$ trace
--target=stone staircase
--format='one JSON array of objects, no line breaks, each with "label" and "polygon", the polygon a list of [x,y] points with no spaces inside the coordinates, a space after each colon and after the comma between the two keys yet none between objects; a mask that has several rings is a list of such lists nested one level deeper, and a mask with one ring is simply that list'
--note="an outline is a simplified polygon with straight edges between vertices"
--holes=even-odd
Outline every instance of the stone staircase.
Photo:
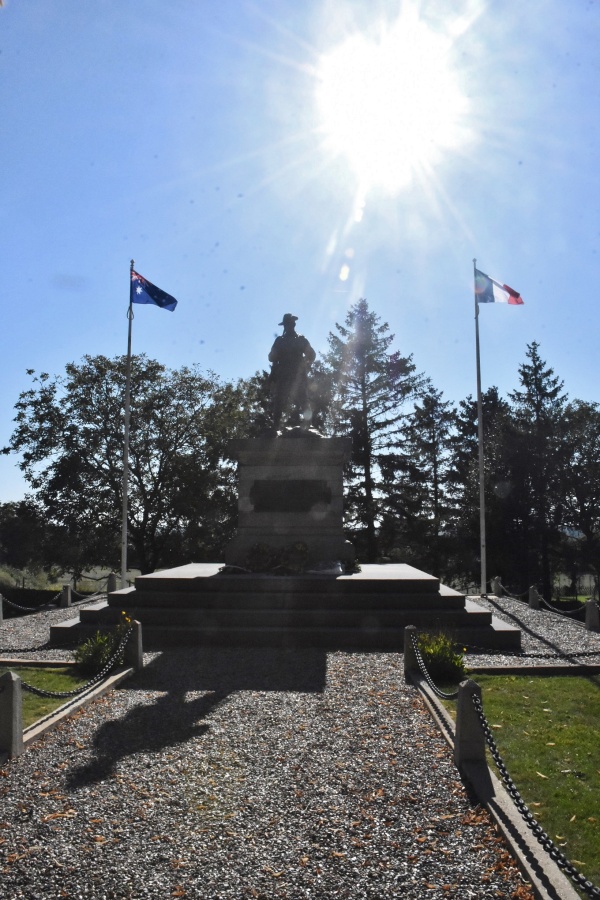
[{"label": "stone staircase", "polygon": [[221,564],[192,564],[136,578],[135,587],[110,593],[106,599],[81,608],[77,617],[51,627],[51,643],[55,646],[72,645],[117,623],[122,610],[142,623],[144,649],[201,645],[316,647],[359,651],[402,650],[404,626],[411,624],[424,629],[444,629],[462,643],[490,649],[519,650],[521,631],[503,622],[465,596],[439,583],[438,579],[407,565],[365,565],[359,574],[337,576],[306,573],[299,576],[279,576],[220,573]]}]

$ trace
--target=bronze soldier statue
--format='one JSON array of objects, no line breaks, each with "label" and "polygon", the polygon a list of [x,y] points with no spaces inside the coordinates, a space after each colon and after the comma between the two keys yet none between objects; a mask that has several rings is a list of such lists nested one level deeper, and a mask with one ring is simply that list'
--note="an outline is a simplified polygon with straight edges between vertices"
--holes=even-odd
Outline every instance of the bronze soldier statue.
[{"label": "bronze soldier statue", "polygon": [[299,413],[300,423],[304,423],[307,428],[310,423],[310,406],[308,396],[308,372],[316,357],[316,353],[306,338],[295,330],[298,317],[287,312],[279,325],[284,327],[283,335],[276,338],[268,357],[272,365],[270,379],[273,387],[274,407],[274,428],[278,430],[284,413],[289,413],[296,408]]}]

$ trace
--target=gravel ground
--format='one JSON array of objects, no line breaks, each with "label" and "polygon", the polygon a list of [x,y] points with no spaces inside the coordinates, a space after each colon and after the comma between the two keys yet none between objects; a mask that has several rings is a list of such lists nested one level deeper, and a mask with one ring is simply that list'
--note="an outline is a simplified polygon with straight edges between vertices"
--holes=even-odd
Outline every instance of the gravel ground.
[{"label": "gravel ground", "polygon": [[[522,653],[531,655],[520,656],[516,660],[514,655],[488,654],[469,654],[467,660],[469,665],[510,665],[516,662],[520,666],[538,666],[562,664],[600,664],[600,634],[587,631],[582,623],[573,620],[571,616],[555,613],[545,608],[534,610],[522,601],[506,597],[498,598],[491,597],[487,599],[474,598],[477,603],[488,608],[499,618],[522,629]],[[583,653],[595,655],[578,656]]]},{"label": "gravel ground", "polygon": [[[94,702],[0,769],[0,896],[10,898],[342,898],[516,898],[528,900],[531,896],[486,812],[469,797],[453,766],[451,750],[437,731],[416,690],[403,684],[402,657],[392,653],[371,654],[217,649],[183,650],[147,655],[147,667],[110,694]],[[519,603],[528,645],[581,650],[585,639],[600,650],[600,639],[568,621],[548,625],[549,613],[536,613]],[[49,622],[72,616],[72,610],[58,610],[4,622],[0,629],[0,647],[35,646],[48,639]],[[45,650],[34,657],[68,658],[67,651]],[[503,599],[502,614],[511,617],[516,611]],[[502,664],[504,657],[481,656]]]}]

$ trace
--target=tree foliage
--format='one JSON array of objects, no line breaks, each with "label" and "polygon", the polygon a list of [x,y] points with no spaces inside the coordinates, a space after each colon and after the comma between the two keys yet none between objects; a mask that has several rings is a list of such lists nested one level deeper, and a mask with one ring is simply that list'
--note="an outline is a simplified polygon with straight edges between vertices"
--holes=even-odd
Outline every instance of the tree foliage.
[{"label": "tree foliage", "polygon": [[385,499],[381,530],[385,551],[395,557],[399,554],[404,560],[439,576],[448,572],[451,561],[455,515],[449,480],[456,416],[452,403],[443,400],[443,394],[428,383],[406,420],[401,443],[381,463],[383,477],[382,492]]},{"label": "tree foliage", "polygon": [[352,439],[352,456],[346,471],[347,481],[346,498],[347,520],[355,538],[363,545],[366,561],[374,561],[378,554],[378,529],[383,509],[380,489],[381,466],[400,440],[408,401],[415,397],[422,382],[411,357],[403,357],[399,351],[389,351],[395,336],[389,333],[389,326],[370,310],[366,300],[362,298],[348,311],[344,325],[336,324],[336,331],[329,334],[329,351],[325,359],[331,373],[333,392],[329,419],[334,434],[348,434]]},{"label": "tree foliage", "polygon": [[[193,367],[171,370],[144,356],[135,356],[132,365],[128,528],[132,553],[130,562],[146,572],[181,561],[188,554],[196,560],[215,554],[229,532],[234,511],[232,468],[226,459],[225,442],[234,434],[240,420],[238,391]],[[16,426],[10,447],[22,455],[21,469],[44,509],[49,524],[55,528],[58,543],[54,551],[66,568],[76,571],[93,564],[117,565],[119,559],[123,461],[123,402],[127,359],[98,356],[67,365],[65,376],[34,375],[32,388],[22,394],[17,404]]]},{"label": "tree foliage", "polygon": [[[477,403],[469,396],[455,407],[416,368],[412,358],[393,349],[394,336],[362,298],[350,310],[329,336],[329,350],[311,369],[312,426],[327,434],[351,436],[352,452],[345,471],[346,526],[360,560],[368,562],[385,555],[416,565],[457,585],[478,584],[480,569]],[[517,389],[503,399],[494,386],[482,394],[488,572],[519,593],[535,582],[550,598],[556,573],[600,573],[600,405],[568,400],[561,381],[543,359],[536,342],[528,346]],[[129,517],[130,563],[146,572],[195,560],[218,560],[236,525],[236,476],[226,448],[230,438],[273,435],[273,411],[267,371],[229,385],[193,366],[170,371],[158,362],[139,355],[133,359],[130,446]],[[57,565],[76,574],[93,565],[119,566],[121,525],[124,398],[126,358],[85,357],[57,377],[31,371],[32,387],[20,395],[10,450],[20,454],[20,464],[32,492],[22,503],[0,505],[0,561],[17,568]]]}]

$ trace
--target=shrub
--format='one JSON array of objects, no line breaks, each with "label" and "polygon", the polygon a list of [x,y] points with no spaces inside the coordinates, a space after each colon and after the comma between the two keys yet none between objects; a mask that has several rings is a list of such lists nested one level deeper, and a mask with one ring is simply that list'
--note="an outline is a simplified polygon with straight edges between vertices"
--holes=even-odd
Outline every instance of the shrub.
[{"label": "shrub", "polygon": [[461,681],[465,675],[465,668],[463,655],[456,643],[446,634],[442,632],[435,633],[421,633],[418,637],[418,643],[426,668],[432,677],[450,681]]},{"label": "shrub", "polygon": [[[78,671],[84,676],[93,677],[100,673],[107,665],[115,654],[122,640],[130,625],[131,619],[122,611],[120,621],[114,629],[108,632],[97,632],[75,650],[74,656]],[[123,651],[115,661],[115,665],[123,665]]]}]

